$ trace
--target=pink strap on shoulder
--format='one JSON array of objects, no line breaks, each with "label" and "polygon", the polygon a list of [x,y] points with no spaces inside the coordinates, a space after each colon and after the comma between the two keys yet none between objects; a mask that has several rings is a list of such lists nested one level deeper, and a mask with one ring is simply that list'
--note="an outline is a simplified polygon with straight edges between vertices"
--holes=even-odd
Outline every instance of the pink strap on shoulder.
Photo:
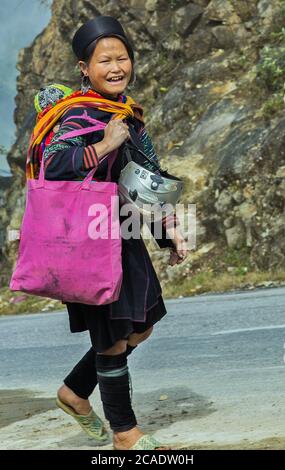
[{"label": "pink strap on shoulder", "polygon": [[69,138],[76,137],[78,136],[87,134],[95,131],[102,130],[106,127],[106,124],[104,123],[99,122],[99,124],[80,129],[77,129],[73,131],[68,132],[60,136],[60,140],[64,140]]},{"label": "pink strap on shoulder", "polygon": [[86,121],[92,124],[93,124],[93,126],[85,127],[87,128],[77,129],[64,134],[59,138],[63,140],[81,135],[84,135],[98,130],[102,130],[106,127],[106,123],[94,118],[90,117],[85,109],[82,115],[72,115],[63,120],[61,124],[62,125],[73,119],[78,119]]},{"label": "pink strap on shoulder", "polygon": [[[102,130],[106,127],[107,124],[103,122],[90,117],[85,110],[81,116],[76,115],[70,116],[62,122],[62,124],[74,118],[79,118],[91,122],[95,125],[84,128],[71,131],[60,136],[60,140],[63,140],[74,137],[87,134],[95,131]],[[106,180],[107,182],[111,180],[111,169],[114,162],[117,156],[118,150],[119,149],[115,149],[114,151],[106,155],[101,159],[99,163],[103,162],[108,157],[108,168]]]}]

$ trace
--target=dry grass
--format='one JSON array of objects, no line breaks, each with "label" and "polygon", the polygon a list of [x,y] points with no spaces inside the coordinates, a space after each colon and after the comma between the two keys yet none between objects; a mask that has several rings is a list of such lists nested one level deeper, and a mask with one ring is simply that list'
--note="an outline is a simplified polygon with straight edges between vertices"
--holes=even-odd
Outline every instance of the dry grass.
[{"label": "dry grass", "polygon": [[247,289],[251,287],[261,287],[261,284],[270,283],[280,285],[285,282],[285,271],[277,271],[275,272],[251,272],[243,274],[227,273],[202,272],[181,280],[181,282],[174,284],[168,284],[163,286],[163,293],[165,298],[173,298],[190,296],[208,292],[223,292],[240,289]]},{"label": "dry grass", "polygon": [[[0,290],[0,315],[18,314],[31,313],[37,313],[43,311],[51,311],[60,309],[64,309],[65,307],[61,302],[48,298],[41,297],[32,295],[27,295],[21,292],[13,292],[7,287],[2,287]],[[16,299],[26,295],[26,299],[14,304],[12,299]]]},{"label": "dry grass", "polygon": [[[285,284],[285,271],[265,272],[250,272],[242,274],[236,272],[232,273],[225,272],[221,273],[217,273],[212,271],[203,271],[174,282],[163,285],[163,295],[165,299],[193,296],[204,293],[211,292],[220,293],[233,290],[247,289],[257,287],[262,287],[279,286]],[[66,308],[60,301],[31,295],[27,295],[26,299],[18,303],[12,303],[11,300],[24,295],[20,292],[13,292],[7,287],[0,288],[0,315],[19,314],[45,312],[64,309]]]}]

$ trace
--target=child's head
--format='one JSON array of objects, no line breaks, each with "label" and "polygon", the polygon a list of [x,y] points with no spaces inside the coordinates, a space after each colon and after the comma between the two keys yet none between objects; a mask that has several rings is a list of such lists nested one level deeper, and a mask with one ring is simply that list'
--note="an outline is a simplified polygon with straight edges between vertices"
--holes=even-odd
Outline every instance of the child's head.
[{"label": "child's head", "polygon": [[42,88],[41,88],[39,92],[35,95],[34,102],[35,108],[38,113],[42,112],[45,108],[51,104],[55,105],[58,100],[63,98],[73,93],[73,90],[70,88],[60,84],[52,84]]}]

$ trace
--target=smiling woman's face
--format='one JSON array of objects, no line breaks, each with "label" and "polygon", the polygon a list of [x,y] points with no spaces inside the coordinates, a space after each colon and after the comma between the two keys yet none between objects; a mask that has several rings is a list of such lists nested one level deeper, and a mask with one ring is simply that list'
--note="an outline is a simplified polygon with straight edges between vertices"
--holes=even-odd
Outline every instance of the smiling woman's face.
[{"label": "smiling woman's face", "polygon": [[[107,37],[99,40],[96,46],[88,65],[84,61],[79,61],[80,68],[85,75],[88,75],[93,88],[98,92],[108,94],[114,97],[122,93],[127,86],[130,80],[132,71],[132,63],[124,44],[120,39],[113,37]],[[114,78],[120,78],[118,81],[112,80]]]}]

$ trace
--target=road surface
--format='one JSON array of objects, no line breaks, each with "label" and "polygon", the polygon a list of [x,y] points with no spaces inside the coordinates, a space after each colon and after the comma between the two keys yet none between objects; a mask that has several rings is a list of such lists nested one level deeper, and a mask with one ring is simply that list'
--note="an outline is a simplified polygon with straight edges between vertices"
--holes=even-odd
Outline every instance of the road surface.
[{"label": "road surface", "polygon": [[[153,433],[156,438],[175,446],[193,449],[206,448],[284,448],[285,438],[285,366],[284,362],[285,322],[285,287],[232,293],[204,295],[188,298],[166,301],[168,313],[156,326],[151,337],[134,351],[129,359],[129,364],[134,392],[133,402],[139,425],[144,431]],[[54,396],[63,378],[90,346],[88,333],[70,334],[67,313],[63,311],[50,313],[0,317],[0,449],[110,449],[111,445],[96,447],[97,443],[88,438],[71,418],[55,407]],[[91,400],[95,410],[103,415],[97,388]]]}]

